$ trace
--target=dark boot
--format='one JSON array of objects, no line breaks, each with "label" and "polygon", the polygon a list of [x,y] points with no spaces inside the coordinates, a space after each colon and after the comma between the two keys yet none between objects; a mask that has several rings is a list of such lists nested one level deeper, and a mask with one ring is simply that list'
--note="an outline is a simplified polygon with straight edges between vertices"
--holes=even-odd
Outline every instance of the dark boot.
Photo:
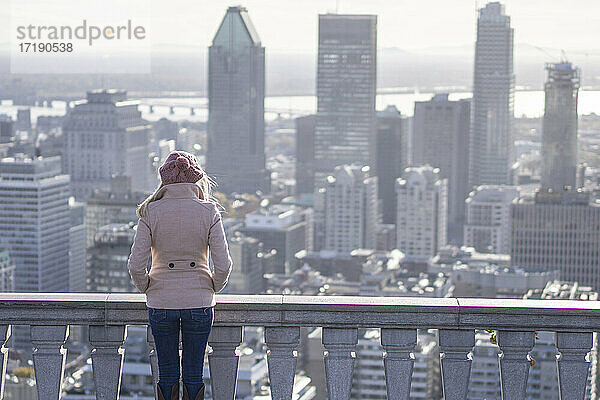
[{"label": "dark boot", "polygon": [[171,390],[171,395],[169,399],[165,398],[160,387],[161,386],[157,384],[157,388],[158,400],[179,400],[179,384],[174,384]]},{"label": "dark boot", "polygon": [[[204,384],[197,394],[194,400],[204,400],[204,396],[205,386]],[[191,400],[189,396],[189,393],[185,384],[183,384],[183,395],[182,400]]]}]

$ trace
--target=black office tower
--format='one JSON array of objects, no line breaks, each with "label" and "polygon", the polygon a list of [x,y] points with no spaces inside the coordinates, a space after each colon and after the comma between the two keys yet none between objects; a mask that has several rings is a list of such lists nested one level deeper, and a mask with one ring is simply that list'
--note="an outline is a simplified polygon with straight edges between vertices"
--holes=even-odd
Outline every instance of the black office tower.
[{"label": "black office tower", "polygon": [[408,119],[400,114],[395,106],[388,106],[385,110],[377,112],[377,152],[375,168],[375,174],[378,179],[378,198],[381,202],[380,209],[383,224],[395,224],[397,217],[397,209],[395,187],[396,179],[401,176],[405,168],[409,166],[408,153]]},{"label": "black office tower", "polygon": [[319,29],[317,87],[317,116],[314,147],[315,165],[315,184],[320,187],[324,185],[325,177],[332,173],[336,166],[347,164],[369,165],[375,168],[376,142],[376,120],[375,107],[376,85],[377,19],[376,15],[350,15],[327,14],[319,16]]}]

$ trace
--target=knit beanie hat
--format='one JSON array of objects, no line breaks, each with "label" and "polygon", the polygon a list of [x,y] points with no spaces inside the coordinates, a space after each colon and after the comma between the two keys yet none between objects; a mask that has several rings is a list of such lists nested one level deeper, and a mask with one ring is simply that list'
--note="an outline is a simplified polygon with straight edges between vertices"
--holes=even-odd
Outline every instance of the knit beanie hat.
[{"label": "knit beanie hat", "polygon": [[195,183],[201,179],[204,174],[194,154],[183,151],[172,151],[169,155],[162,166],[159,169],[161,180],[164,185],[175,183]]}]

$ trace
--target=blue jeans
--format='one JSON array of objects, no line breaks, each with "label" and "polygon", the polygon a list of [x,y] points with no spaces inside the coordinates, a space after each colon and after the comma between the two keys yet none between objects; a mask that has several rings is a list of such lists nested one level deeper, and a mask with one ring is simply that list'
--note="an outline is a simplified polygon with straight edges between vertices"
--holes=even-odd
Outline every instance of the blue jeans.
[{"label": "blue jeans", "polygon": [[206,308],[182,309],[162,309],[148,308],[150,326],[154,338],[159,370],[159,378],[158,383],[164,395],[169,398],[173,384],[178,386],[180,374],[179,339],[179,333],[181,328],[182,340],[182,379],[188,390],[192,400],[203,386],[203,365],[206,348],[213,321],[213,307]]}]

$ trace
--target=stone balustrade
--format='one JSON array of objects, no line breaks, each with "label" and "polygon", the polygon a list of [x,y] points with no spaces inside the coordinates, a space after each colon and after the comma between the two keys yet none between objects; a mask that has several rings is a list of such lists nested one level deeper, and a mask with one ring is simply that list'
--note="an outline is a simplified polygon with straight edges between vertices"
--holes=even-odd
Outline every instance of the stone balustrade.
[{"label": "stone balustrade", "polygon": [[[257,295],[253,296],[217,295],[214,327],[209,340],[212,351],[209,356],[212,391],[215,400],[232,400],[235,396],[238,357],[234,349],[243,341],[243,326],[263,326],[272,397],[279,400],[291,400],[301,326],[322,327],[325,372],[329,398],[334,400],[349,399],[354,365],[355,350],[359,328],[379,328],[384,355],[384,368],[389,399],[408,399],[414,359],[411,353],[417,342],[417,329],[439,329],[442,382],[445,400],[466,399],[471,367],[470,353],[475,343],[475,329],[497,330],[502,397],[506,400],[524,399],[530,363],[527,353],[533,349],[536,331],[554,331],[559,354],[557,364],[560,398],[566,400],[584,399],[589,363],[585,357],[593,346],[593,332],[600,330],[600,303],[559,300],[541,300],[371,297]],[[147,316],[144,294],[5,293],[0,295],[0,341],[3,345],[9,337],[11,325],[29,325],[39,400],[55,400],[59,398],[66,355],[64,344],[68,336],[69,325],[88,325],[93,372],[97,399],[108,400],[118,399],[127,325],[147,325]],[[3,347],[0,353],[1,376],[4,380],[8,350]],[[149,333],[151,366],[155,377],[157,370],[152,337]]]}]

